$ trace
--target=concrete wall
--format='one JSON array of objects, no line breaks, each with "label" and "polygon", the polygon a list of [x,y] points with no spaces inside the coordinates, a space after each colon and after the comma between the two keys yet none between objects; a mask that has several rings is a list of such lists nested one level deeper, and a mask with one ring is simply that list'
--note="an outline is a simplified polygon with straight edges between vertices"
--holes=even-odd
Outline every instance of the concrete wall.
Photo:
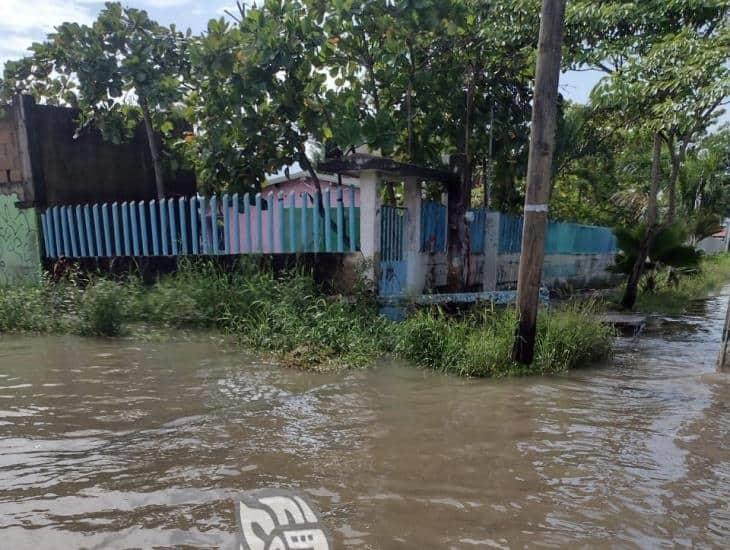
[{"label": "concrete wall", "polygon": [[712,236],[702,240],[697,244],[697,248],[701,249],[707,254],[711,255],[726,251],[727,249],[726,237],[716,237]]},{"label": "concrete wall", "polygon": [[[28,129],[36,175],[42,195],[40,202],[47,206],[84,203],[141,200],[156,198],[153,167],[143,127],[139,126],[132,140],[128,143],[116,144],[103,140],[100,132],[92,129],[83,130],[75,139],[77,111],[55,106],[33,105],[28,114]],[[166,177],[166,189],[168,196],[191,195],[195,192],[194,176],[189,172]]]},{"label": "concrete wall", "polygon": [[24,281],[36,281],[40,275],[40,252],[38,222],[38,214],[36,209],[25,205],[32,203],[34,196],[33,187],[26,176],[27,168],[27,156],[22,155],[25,149],[26,139],[23,126],[19,124],[19,113],[17,108],[10,106],[0,111],[0,284],[13,284]]},{"label": "concrete wall", "polygon": [[19,198],[16,193],[10,194],[0,194],[0,284],[8,284],[26,281],[37,281],[40,276],[40,262],[39,235],[37,219],[37,214],[34,208],[21,209],[16,206]]},{"label": "concrete wall", "polygon": [[[614,263],[614,254],[557,254],[545,256],[542,280],[542,284],[550,288],[554,288],[568,285],[576,288],[602,286],[610,283],[614,276],[605,270]],[[497,262],[496,290],[511,290],[517,288],[517,283],[520,254],[499,254]]]}]

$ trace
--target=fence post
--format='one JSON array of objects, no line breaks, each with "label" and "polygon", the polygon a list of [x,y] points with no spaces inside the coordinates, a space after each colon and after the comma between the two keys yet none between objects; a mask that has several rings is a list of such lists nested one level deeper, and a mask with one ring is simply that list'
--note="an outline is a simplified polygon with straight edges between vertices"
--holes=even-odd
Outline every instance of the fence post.
[{"label": "fence post", "polygon": [[404,201],[406,220],[405,250],[403,256],[406,261],[406,280],[405,289],[407,294],[418,295],[424,293],[426,270],[424,263],[424,255],[420,253],[421,237],[422,197],[420,179],[413,177],[409,177],[404,179]]},{"label": "fence post", "polygon": [[364,258],[373,263],[368,273],[376,280],[379,273],[381,226],[380,183],[380,175],[373,170],[361,171],[360,180],[360,247]]},{"label": "fence post", "polygon": [[126,201],[121,204],[122,224],[123,239],[124,251],[124,255],[127,256],[131,255],[131,245],[129,231],[129,226],[130,222],[129,215],[129,206]]}]

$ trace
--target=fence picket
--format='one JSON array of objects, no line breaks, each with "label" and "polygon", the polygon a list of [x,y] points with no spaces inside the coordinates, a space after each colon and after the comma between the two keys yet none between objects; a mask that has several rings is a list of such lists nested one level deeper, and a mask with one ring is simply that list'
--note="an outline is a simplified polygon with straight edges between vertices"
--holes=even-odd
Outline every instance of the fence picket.
[{"label": "fence picket", "polygon": [[181,253],[185,255],[189,254],[188,240],[187,225],[187,214],[188,210],[185,203],[186,201],[185,197],[180,197],[178,200],[178,207],[180,223],[180,233]]},{"label": "fence picket", "polygon": [[253,249],[252,241],[251,228],[252,226],[251,219],[250,197],[249,193],[245,193],[243,197],[244,205],[244,216],[245,220],[244,224],[245,230],[245,253],[252,253]]},{"label": "fence picket", "polygon": [[267,196],[267,224],[268,242],[267,253],[274,253],[274,193],[270,192]]},{"label": "fence picket", "polygon": [[344,218],[343,197],[342,188],[338,186],[337,191],[337,252],[344,252]]},{"label": "fence picket", "polygon": [[199,255],[199,246],[198,221],[198,213],[197,211],[199,202],[197,197],[191,197],[190,202],[190,207],[189,209],[191,225],[191,248],[194,255]]},{"label": "fence picket", "polygon": [[291,192],[289,195],[289,248],[292,253],[296,252],[297,247],[296,232],[295,216],[296,202],[295,193]]},{"label": "fence picket", "polygon": [[201,196],[199,200],[200,208],[200,224],[201,232],[202,250],[204,254],[210,254],[210,244],[208,238],[208,230],[207,215],[206,198]]},{"label": "fence picket", "polygon": [[313,250],[316,254],[320,252],[321,242],[321,234],[319,205],[321,203],[319,191],[315,191],[314,195],[313,206]]},{"label": "fence picket", "polygon": [[92,228],[91,213],[89,205],[82,205],[82,213],[84,221],[84,225],[86,238],[86,247],[87,255],[91,257],[96,256],[96,249],[94,243],[94,236]]},{"label": "fence picket", "polygon": [[141,248],[142,256],[149,256],[148,235],[148,227],[146,213],[146,206],[144,201],[138,201],[137,206],[139,220],[140,226]]},{"label": "fence picket", "polygon": [[233,194],[233,201],[232,208],[234,232],[233,237],[233,253],[238,254],[242,253],[241,252],[240,231],[241,231],[239,197],[238,193]]},{"label": "fence picket", "polygon": [[138,210],[134,202],[130,202],[129,204],[130,224],[131,228],[132,244],[132,251],[134,256],[140,256],[139,239],[139,226],[138,222],[137,215]]},{"label": "fence picket", "polygon": [[230,254],[230,219],[229,196],[228,194],[223,194],[221,198],[222,203],[221,207],[223,211],[223,221],[224,225],[223,238],[223,250],[225,254]]},{"label": "fence picket", "polygon": [[284,194],[280,191],[277,195],[277,199],[276,203],[277,209],[277,217],[279,229],[279,247],[278,252],[283,253],[285,252],[285,230],[284,207]]},{"label": "fence picket", "polygon": [[167,215],[167,207],[166,202],[163,198],[158,200],[159,216],[159,227],[161,239],[160,238],[161,250],[161,255],[167,255],[169,250],[168,244]]},{"label": "fence picket", "polygon": [[85,235],[84,222],[82,213],[82,209],[81,205],[77,205],[74,209],[74,221],[78,237],[78,256],[83,257],[87,256],[86,242]]},{"label": "fence picket", "polygon": [[104,255],[103,249],[102,234],[102,229],[100,221],[99,204],[93,204],[91,208],[94,228],[95,238],[95,246],[96,256],[99,257]]},{"label": "fence picket", "polygon": [[113,256],[110,221],[109,214],[109,207],[108,203],[103,203],[101,209],[104,234],[105,249],[104,254],[107,258]]},{"label": "fence picket", "polygon": [[356,220],[355,197],[355,188],[351,185],[349,188],[349,230],[350,252],[356,251]]},{"label": "fence picket", "polygon": [[178,245],[177,232],[176,221],[175,204],[173,198],[169,198],[167,202],[168,210],[168,215],[170,235],[170,239],[171,251],[172,255],[177,256],[178,254]]},{"label": "fence picket", "polygon": [[262,207],[261,194],[257,192],[255,196],[256,216],[256,249],[258,253],[262,253]]},{"label": "fence picket", "polygon": [[308,193],[303,191],[300,195],[301,201],[302,202],[300,214],[301,214],[300,220],[301,238],[301,248],[302,252],[307,252],[308,238],[308,225],[307,221],[308,203]]},{"label": "fence picket", "polygon": [[48,230],[47,217],[47,213],[41,213],[41,226],[43,235],[43,239],[45,254],[48,257],[54,257],[50,246],[49,245],[49,241],[50,231]]},{"label": "fence picket", "polygon": [[211,238],[212,254],[220,254],[220,247],[218,227],[218,200],[215,194],[210,198],[211,224]]},{"label": "fence picket", "polygon": [[152,241],[152,251],[154,256],[160,255],[159,238],[159,227],[157,219],[157,214],[158,210],[156,200],[152,200],[149,202],[150,220],[150,225]]},{"label": "fence picket", "polygon": [[324,225],[325,247],[325,252],[332,252],[331,217],[331,192],[329,187],[324,192],[323,200],[324,214]]},{"label": "fence picket", "polygon": [[54,234],[54,243],[55,247],[56,257],[59,257],[63,254],[62,249],[62,234],[61,229],[59,207],[52,207],[52,219]]},{"label": "fence picket", "polygon": [[127,202],[123,202],[121,206],[122,234],[123,232],[123,248],[125,257],[131,255],[131,244],[129,230],[130,221],[129,218],[129,206]]}]

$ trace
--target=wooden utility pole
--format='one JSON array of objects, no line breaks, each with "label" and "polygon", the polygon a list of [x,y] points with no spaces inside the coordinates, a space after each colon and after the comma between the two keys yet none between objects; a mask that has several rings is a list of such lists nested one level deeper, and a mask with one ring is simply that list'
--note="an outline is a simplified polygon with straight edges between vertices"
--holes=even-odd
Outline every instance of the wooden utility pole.
[{"label": "wooden utility pole", "polygon": [[512,354],[513,359],[523,364],[530,364],[533,360],[540,286],[544,257],[544,250],[551,182],[552,159],[555,141],[557,100],[566,0],[543,0],[539,37],[538,52],[532,114],[522,244],[518,278],[517,303],[519,322]]}]

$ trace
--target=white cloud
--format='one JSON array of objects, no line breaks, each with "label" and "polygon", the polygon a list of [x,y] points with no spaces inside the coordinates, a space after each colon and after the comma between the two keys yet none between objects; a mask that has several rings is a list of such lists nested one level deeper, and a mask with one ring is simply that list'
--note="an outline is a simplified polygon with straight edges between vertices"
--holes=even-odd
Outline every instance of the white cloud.
[{"label": "white cloud", "polygon": [[0,0],[0,35],[2,39],[0,43],[0,67],[9,59],[18,58],[27,54],[27,49],[33,42],[42,40],[56,26],[66,21],[72,21],[82,23],[89,23],[93,18],[88,6],[84,4],[83,0],[48,0],[41,2],[29,2],[25,0]]}]

